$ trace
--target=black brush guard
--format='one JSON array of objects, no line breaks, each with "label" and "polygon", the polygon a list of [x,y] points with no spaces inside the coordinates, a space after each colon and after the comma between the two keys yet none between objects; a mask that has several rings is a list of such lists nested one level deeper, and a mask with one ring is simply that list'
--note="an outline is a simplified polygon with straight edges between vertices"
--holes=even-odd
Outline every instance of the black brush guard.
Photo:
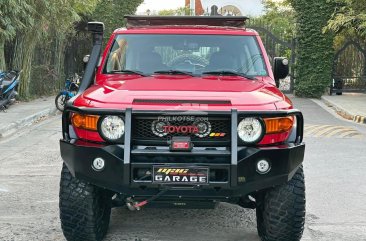
[{"label": "black brush guard", "polygon": [[[207,167],[211,170],[220,170],[228,176],[222,180],[210,180],[209,185],[191,185],[171,187],[164,197],[173,198],[180,196],[187,198],[196,198],[218,200],[244,196],[256,191],[272,187],[289,181],[303,161],[305,146],[302,142],[303,134],[303,116],[298,110],[272,111],[249,111],[239,112],[233,108],[230,112],[211,112],[207,114],[230,116],[231,122],[231,145],[225,149],[194,147],[191,152],[172,152],[167,148],[144,147],[131,145],[131,121],[133,115],[163,115],[167,112],[136,111],[131,109],[121,110],[104,110],[88,108],[78,108],[68,105],[63,114],[63,139],[60,143],[62,157],[70,172],[76,177],[96,185],[129,196],[146,197],[153,196],[166,185],[155,184],[150,180],[139,181],[134,177],[136,169],[151,169],[153,165],[188,166],[202,166]],[[271,146],[245,146],[238,143],[237,126],[239,117],[259,117],[264,118],[296,116],[296,140],[292,143],[287,143]],[[69,115],[73,112],[96,115],[123,115],[125,119],[125,125],[124,144],[110,144],[94,143],[70,138],[69,131]],[[271,171],[263,175],[256,172],[256,162],[262,159],[270,160],[272,164]],[[92,161],[98,157],[102,158],[106,161],[105,170],[98,172],[92,168]],[[169,112],[169,115],[187,115],[187,112]],[[203,115],[199,113],[195,116]]]}]

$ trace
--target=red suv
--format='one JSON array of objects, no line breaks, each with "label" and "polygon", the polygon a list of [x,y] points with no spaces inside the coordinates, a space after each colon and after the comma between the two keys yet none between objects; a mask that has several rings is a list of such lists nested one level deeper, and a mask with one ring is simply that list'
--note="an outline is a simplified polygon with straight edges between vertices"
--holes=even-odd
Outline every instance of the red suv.
[{"label": "red suv", "polygon": [[302,164],[304,156],[305,145],[302,141],[303,135],[303,118],[300,111],[293,109],[292,103],[278,88],[279,79],[285,78],[290,70],[286,58],[274,58],[272,69],[264,47],[258,33],[245,27],[246,17],[168,17],[126,16],[127,27],[115,30],[101,56],[104,24],[96,22],[89,23],[88,28],[93,34],[94,45],[78,94],[68,102],[63,113],[63,138],[60,142],[61,154],[64,161],[60,185],[60,215],[63,232],[67,240],[101,240],[107,232],[112,207],[126,206],[131,210],[140,210],[145,206],[187,208],[214,208],[218,202],[226,202],[239,205],[244,208],[256,209],[258,233],[262,240],[301,240],[305,217],[305,190]]}]

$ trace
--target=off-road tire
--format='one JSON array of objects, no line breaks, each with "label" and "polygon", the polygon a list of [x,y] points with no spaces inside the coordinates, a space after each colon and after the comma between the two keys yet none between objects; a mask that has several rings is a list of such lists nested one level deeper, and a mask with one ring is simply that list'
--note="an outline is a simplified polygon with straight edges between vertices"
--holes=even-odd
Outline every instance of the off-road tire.
[{"label": "off-road tire", "polygon": [[56,108],[60,111],[63,112],[64,108],[65,105],[67,100],[66,99],[66,95],[61,93],[60,93],[56,96],[55,101]]},{"label": "off-road tire", "polygon": [[61,225],[64,235],[68,241],[74,241],[78,240],[87,241],[99,241],[103,239],[107,232],[110,220],[111,206],[111,193],[108,191],[82,181],[73,177],[65,165],[63,163],[60,185],[59,202]]},{"label": "off-road tire", "polygon": [[305,188],[303,168],[301,166],[297,171],[293,177],[288,183],[275,187],[257,195],[257,207],[256,211],[257,217],[257,224],[258,234],[262,241],[299,241],[301,238],[303,233],[305,221]]}]

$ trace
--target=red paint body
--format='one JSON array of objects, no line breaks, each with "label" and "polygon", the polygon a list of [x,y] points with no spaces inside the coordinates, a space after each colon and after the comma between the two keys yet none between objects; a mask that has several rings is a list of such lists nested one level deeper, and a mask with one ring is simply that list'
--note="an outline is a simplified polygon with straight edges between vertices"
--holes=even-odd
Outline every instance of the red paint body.
[{"label": "red paint body", "polygon": [[[94,84],[90,86],[100,52],[102,23],[89,23],[88,28],[94,35],[94,47],[80,89],[80,94],[68,102],[63,113],[62,138],[60,142],[61,155],[64,162],[60,188],[60,216],[65,237],[75,238],[74,225],[85,229],[78,233],[88,237],[103,238],[106,232],[104,224],[108,224],[110,207],[126,206],[132,211],[150,203],[163,208],[214,208],[218,202],[225,202],[257,210],[259,233],[262,239],[287,240],[301,236],[305,217],[305,199],[302,165],[305,147],[303,140],[303,117],[300,111],[294,110],[291,102],[276,86],[272,69],[261,39],[255,31],[242,29],[245,17],[163,17],[127,16],[128,29],[118,29],[112,35],[105,49],[95,76]],[[284,78],[288,71],[287,63],[280,57],[276,62],[276,78]],[[81,222],[69,215],[70,211],[89,222]],[[181,24],[203,24],[200,26],[171,26]],[[281,221],[268,219],[273,216],[281,216]],[[266,226],[279,227],[279,232]],[[89,231],[86,227],[92,226],[98,228]],[[233,27],[211,27],[224,25]],[[83,210],[78,206],[83,203]],[[85,195],[78,195],[82,191]]]},{"label": "red paint body", "polygon": [[[276,87],[269,60],[261,40],[257,33],[252,30],[237,29],[221,27],[212,28],[179,27],[181,28],[148,27],[150,28],[128,29],[117,29],[112,35],[107,45],[103,54],[101,64],[97,71],[95,84],[87,90],[75,100],[74,105],[80,107],[88,107],[108,109],[119,109],[132,108],[138,110],[182,110],[205,111],[223,111],[235,108],[240,111],[251,110],[269,110],[292,109],[292,102]],[[257,77],[257,80],[249,80],[241,77],[227,76],[209,76],[199,77],[163,75],[157,75],[146,77],[142,77],[138,75],[114,74],[106,74],[102,73],[102,69],[105,64],[108,53],[116,34],[180,34],[213,35],[229,35],[256,36],[266,64],[268,76],[263,76]],[[179,103],[175,104],[169,103],[133,103],[137,99],[182,100],[216,100],[225,101],[229,104],[183,104]]]}]

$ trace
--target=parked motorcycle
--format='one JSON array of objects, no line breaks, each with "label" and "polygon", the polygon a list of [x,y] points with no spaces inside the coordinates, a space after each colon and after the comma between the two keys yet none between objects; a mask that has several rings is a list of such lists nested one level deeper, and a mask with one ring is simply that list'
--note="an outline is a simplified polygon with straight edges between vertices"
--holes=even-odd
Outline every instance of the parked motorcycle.
[{"label": "parked motorcycle", "polygon": [[21,71],[13,70],[12,71],[6,72],[1,72],[0,75],[0,110],[4,110],[8,108],[9,106],[10,105],[14,103],[18,94],[16,90],[19,84],[19,79]]},{"label": "parked motorcycle", "polygon": [[65,110],[64,109],[64,107],[67,101],[76,95],[78,91],[81,78],[82,77],[77,74],[73,74],[75,75],[67,79],[66,80],[65,85],[65,89],[63,90],[56,96],[55,101],[56,108],[61,111]]}]

